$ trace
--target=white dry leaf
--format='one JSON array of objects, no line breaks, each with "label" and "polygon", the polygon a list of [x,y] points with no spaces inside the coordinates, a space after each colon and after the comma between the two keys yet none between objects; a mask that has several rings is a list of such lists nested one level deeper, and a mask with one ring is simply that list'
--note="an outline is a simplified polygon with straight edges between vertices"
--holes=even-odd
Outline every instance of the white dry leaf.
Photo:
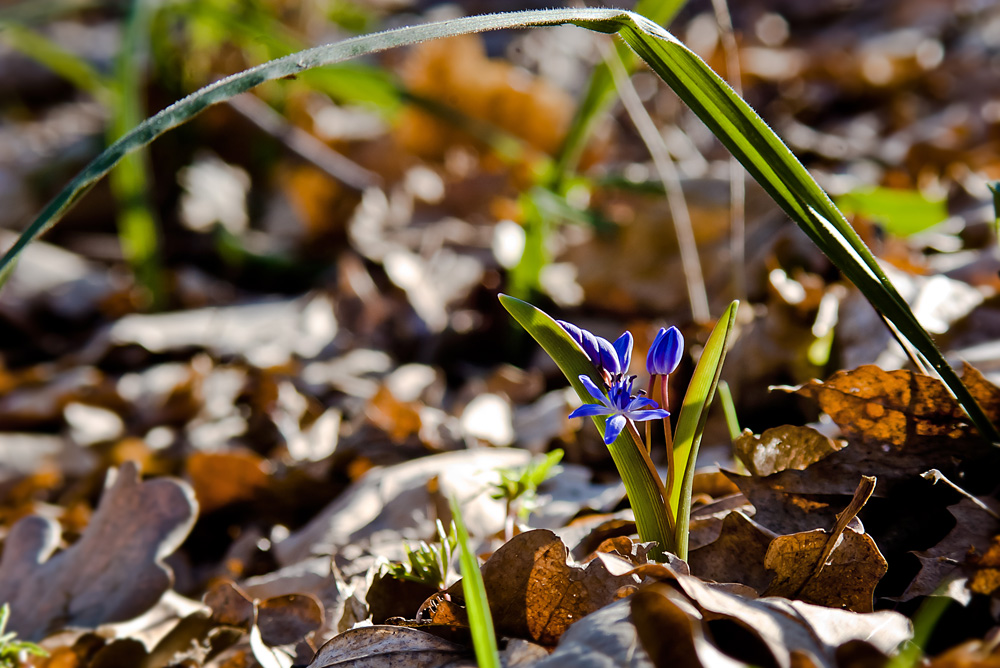
[{"label": "white dry leaf", "polygon": [[478,537],[502,531],[507,513],[503,501],[491,498],[494,486],[500,479],[499,469],[510,469],[526,465],[532,455],[522,449],[484,448],[438,454],[367,472],[306,525],[275,545],[275,554],[280,564],[291,564],[318,554],[329,554],[350,545],[359,546],[368,542],[379,532],[392,531],[403,538],[414,540],[422,539],[435,534],[436,504],[428,489],[428,481],[437,476],[440,497],[446,499],[454,496],[462,503],[465,521]]},{"label": "white dry leaf", "polygon": [[239,235],[247,229],[249,222],[247,207],[247,197],[251,184],[250,176],[244,169],[226,163],[216,155],[203,152],[196,156],[193,163],[178,172],[178,181],[184,191],[180,199],[180,220],[189,229],[201,232],[209,231],[215,224],[220,224],[233,235]]},{"label": "white dry leaf", "polygon": [[476,397],[467,405],[460,418],[460,422],[463,433],[468,437],[485,441],[495,446],[507,446],[513,444],[515,437],[510,404],[507,400],[497,394],[485,393]]},{"label": "white dry leaf", "polygon": [[191,347],[203,348],[217,355],[241,355],[257,367],[267,367],[285,364],[293,354],[303,358],[313,358],[334,340],[338,330],[331,300],[323,294],[225,307],[215,307],[157,314],[132,314],[117,321],[109,327],[108,337],[112,345],[138,345],[155,353]]}]

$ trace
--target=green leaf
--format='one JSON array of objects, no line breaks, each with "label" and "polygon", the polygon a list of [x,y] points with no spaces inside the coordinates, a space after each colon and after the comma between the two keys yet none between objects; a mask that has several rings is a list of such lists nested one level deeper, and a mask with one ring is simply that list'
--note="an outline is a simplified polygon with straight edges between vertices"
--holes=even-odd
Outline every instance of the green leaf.
[{"label": "green leaf", "polygon": [[670,471],[669,498],[671,508],[677,508],[675,531],[676,555],[687,560],[688,533],[694,472],[700,443],[726,355],[728,341],[734,325],[739,302],[733,301],[719,320],[709,337],[683,400],[674,436],[674,470]]},{"label": "green leaf", "polygon": [[931,198],[918,190],[907,190],[879,187],[864,187],[852,191],[835,199],[836,204],[846,215],[856,214],[879,221],[890,234],[901,237],[909,236],[925,230],[944,221],[948,216],[945,198]]},{"label": "green leaf", "polygon": [[[608,448],[625,486],[628,497],[634,511],[639,535],[643,541],[657,541],[663,550],[673,551],[673,532],[665,509],[663,483],[633,427],[624,431]],[[593,399],[579,380],[579,376],[586,375],[600,388],[604,381],[597,375],[595,367],[580,347],[550,316],[530,304],[506,295],[499,295],[500,302],[522,327],[536,340],[555,362],[583,401],[593,403]],[[603,437],[605,420],[596,416],[593,421]]]},{"label": "green leaf", "polygon": [[497,668],[501,666],[492,617],[478,559],[469,548],[469,536],[461,515],[461,510],[456,498],[451,498],[451,509],[456,530],[460,556],[463,594],[477,662],[480,668]]}]

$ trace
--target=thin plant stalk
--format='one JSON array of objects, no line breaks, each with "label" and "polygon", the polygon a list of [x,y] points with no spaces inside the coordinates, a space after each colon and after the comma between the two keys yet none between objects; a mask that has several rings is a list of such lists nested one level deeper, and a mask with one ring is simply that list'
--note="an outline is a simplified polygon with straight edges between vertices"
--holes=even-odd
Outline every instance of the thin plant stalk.
[{"label": "thin plant stalk", "polygon": [[666,192],[672,218],[693,319],[697,322],[707,322],[710,318],[709,304],[698,251],[693,232],[690,214],[677,170],[662,137],[642,103],[617,53],[609,50],[606,59],[623,105],[651,156],[656,170]]},{"label": "thin plant stalk", "polygon": [[[734,294],[737,299],[744,299],[746,295],[745,220],[745,172],[736,157],[730,155],[730,251]],[[743,97],[742,78],[739,53],[727,0],[712,0],[712,5],[720,31],[720,39],[726,63],[726,80],[739,96]]]}]

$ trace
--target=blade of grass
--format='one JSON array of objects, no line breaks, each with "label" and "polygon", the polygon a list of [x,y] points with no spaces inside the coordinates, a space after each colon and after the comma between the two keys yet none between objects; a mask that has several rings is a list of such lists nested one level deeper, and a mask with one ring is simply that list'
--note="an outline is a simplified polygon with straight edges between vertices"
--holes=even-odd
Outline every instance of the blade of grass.
[{"label": "blade of grass", "polygon": [[675,528],[676,555],[682,559],[687,560],[688,536],[693,480],[699,446],[726,355],[728,340],[734,325],[739,302],[733,301],[718,322],[709,337],[686,392],[679,415],[674,437],[674,468],[669,472],[668,493],[667,497],[670,507],[677,509]]},{"label": "blade of grass", "polygon": [[461,510],[457,499],[452,498],[450,504],[459,546],[463,593],[477,662],[480,668],[497,668],[501,666],[492,617],[478,560],[475,554],[469,549],[469,536],[461,514]]},{"label": "blade of grass", "polygon": [[656,23],[627,11],[589,8],[530,11],[479,16],[398,29],[350,39],[283,57],[220,80],[175,103],[133,129],[96,158],[30,223],[11,249],[0,260],[0,277],[27,244],[49,228],[125,155],[141,148],[163,133],[191,119],[207,107],[273,79],[298,74],[312,68],[425,40],[491,30],[571,23],[600,32],[617,33],[664,79],[729,149],[760,184],[834,263],[928,360],[959,401],[979,431],[994,444],[1000,444],[1000,434],[945,359],[931,337],[890,282],[867,247],[825,193],[779,138],[735,92],[691,51]]},{"label": "blade of grass", "polygon": [[[622,479],[636,518],[637,530],[643,541],[657,541],[663,550],[673,551],[673,529],[665,512],[665,496],[662,482],[632,424],[629,429],[624,431],[608,448]],[[517,322],[535,339],[556,363],[584,402],[594,402],[579,380],[579,375],[587,375],[600,388],[603,383],[592,363],[582,350],[551,317],[530,304],[506,295],[500,295],[500,301]],[[605,421],[594,417],[595,424],[603,437]]]}]

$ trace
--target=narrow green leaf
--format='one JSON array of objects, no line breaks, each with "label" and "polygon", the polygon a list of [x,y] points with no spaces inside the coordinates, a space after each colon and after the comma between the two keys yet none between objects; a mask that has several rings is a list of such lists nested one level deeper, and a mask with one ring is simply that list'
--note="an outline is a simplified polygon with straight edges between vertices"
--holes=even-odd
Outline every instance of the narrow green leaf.
[{"label": "narrow green leaf", "polygon": [[870,251],[830,199],[787,147],[742,98],[695,54],[660,26],[639,16],[631,15],[619,34],[703,121],[772,197],[865,296],[927,359],[955,395],[979,431],[995,444],[1000,444],[1000,434],[943,356],[928,332],[919,324],[910,308],[887,277]]},{"label": "narrow green leaf", "polygon": [[688,531],[690,517],[692,485],[699,446],[726,355],[728,341],[734,325],[739,302],[733,301],[719,320],[709,337],[683,400],[674,436],[674,470],[670,471],[669,498],[671,508],[677,508],[675,527],[676,554],[682,559],[687,559]]},{"label": "narrow green leaf", "polygon": [[[628,497],[636,517],[637,528],[641,539],[645,541],[657,541],[664,550],[673,551],[673,531],[665,511],[663,483],[633,428],[624,431],[608,448],[625,486]],[[499,295],[501,303],[515,319],[542,347],[556,363],[582,400],[589,403],[594,401],[579,380],[579,376],[586,375],[600,388],[603,383],[594,366],[584,352],[550,316],[530,304],[506,295]],[[593,420],[603,437],[605,421],[597,416]]]},{"label": "narrow green leaf", "polygon": [[461,514],[461,510],[457,500],[453,497],[450,504],[457,535],[457,542],[460,549],[460,558],[463,592],[477,663],[480,668],[500,668],[501,664],[495,634],[492,616],[477,556],[469,549],[469,536]]}]

